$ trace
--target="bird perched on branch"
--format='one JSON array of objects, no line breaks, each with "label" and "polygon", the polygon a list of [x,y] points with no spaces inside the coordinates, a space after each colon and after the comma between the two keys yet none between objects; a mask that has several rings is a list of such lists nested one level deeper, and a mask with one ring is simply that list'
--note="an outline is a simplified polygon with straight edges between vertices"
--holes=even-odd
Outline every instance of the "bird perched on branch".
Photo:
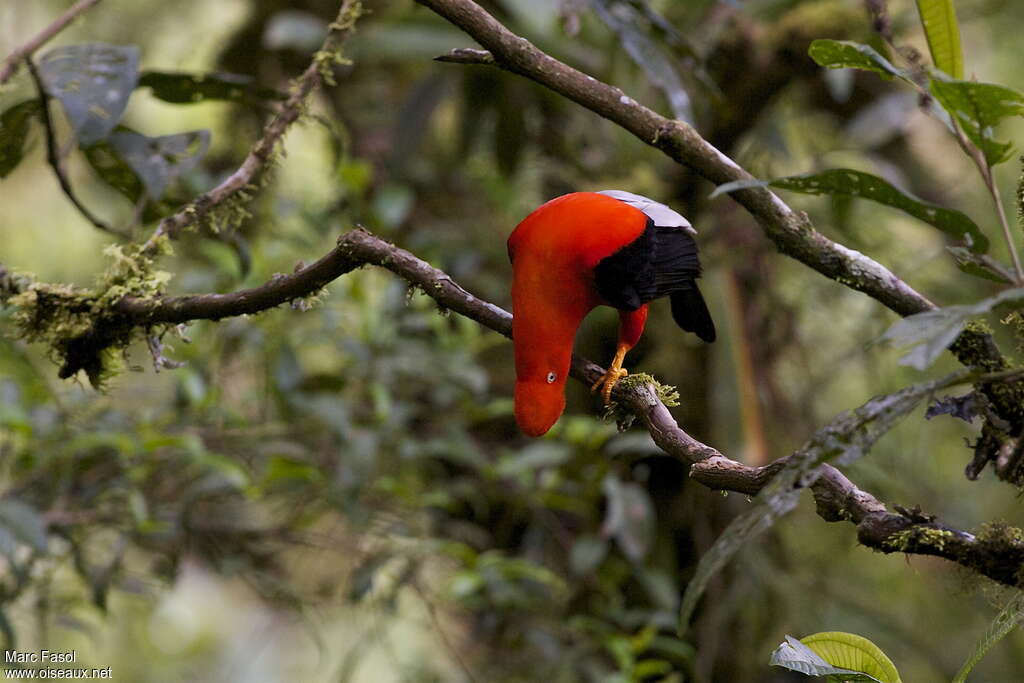
[{"label": "bird perched on branch", "polygon": [[524,434],[540,437],[558,420],[565,407],[564,387],[569,370],[575,334],[584,317],[599,304],[618,308],[620,320],[617,350],[608,371],[591,389],[600,389],[607,405],[616,382],[628,372],[621,367],[626,353],[637,343],[644,330],[650,301],[669,295],[673,318],[682,329],[694,333],[707,343],[715,340],[714,324],[696,282],[701,272],[693,226],[682,216],[666,206],[634,193],[611,191],[571,193],[549,201],[527,216],[509,236],[508,249],[513,268],[513,338],[516,370],[515,417]]}]

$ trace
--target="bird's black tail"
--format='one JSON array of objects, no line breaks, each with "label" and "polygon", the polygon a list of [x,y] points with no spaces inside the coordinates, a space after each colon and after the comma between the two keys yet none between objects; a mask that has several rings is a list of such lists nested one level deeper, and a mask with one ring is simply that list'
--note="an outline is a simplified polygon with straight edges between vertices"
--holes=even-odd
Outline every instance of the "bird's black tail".
[{"label": "bird's black tail", "polygon": [[709,343],[714,342],[716,338],[715,326],[702,295],[694,281],[691,288],[676,291],[671,294],[671,309],[674,320],[683,330],[694,333],[702,340]]}]

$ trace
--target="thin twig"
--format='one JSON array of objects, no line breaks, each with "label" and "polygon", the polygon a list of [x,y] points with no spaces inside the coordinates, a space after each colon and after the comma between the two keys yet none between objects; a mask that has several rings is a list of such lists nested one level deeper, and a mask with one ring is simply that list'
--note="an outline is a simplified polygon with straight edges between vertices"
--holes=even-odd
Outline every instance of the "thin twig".
[{"label": "thin twig", "polygon": [[57,145],[55,128],[50,110],[50,97],[36,67],[30,58],[25,58],[25,62],[38,91],[46,142],[47,160],[53,171],[63,192],[84,218],[97,228],[103,231],[124,239],[129,236],[114,228],[94,215],[77,197],[66,174],[63,169]]},{"label": "thin twig", "polygon": [[185,228],[195,224],[216,207],[232,197],[253,186],[254,182],[270,161],[277,145],[288,129],[303,113],[308,96],[325,82],[333,65],[333,56],[347,37],[352,33],[355,23],[362,11],[361,0],[344,0],[323,44],[315,54],[310,64],[293,86],[291,94],[265,128],[262,136],[236,171],[216,187],[199,196],[174,214],[162,220],[153,234],[143,246],[143,254],[150,255],[155,253],[161,237],[166,236],[174,238]]},{"label": "thin twig", "polygon": [[1008,247],[1013,263],[1016,276],[1016,285],[1024,284],[1024,272],[1008,221],[1004,206],[994,179],[991,167],[986,166],[986,171],[983,176],[986,186],[995,205],[1004,237]]},{"label": "thin twig", "polygon": [[43,45],[69,25],[73,20],[99,2],[101,0],[81,0],[71,7],[31,39],[8,55],[0,66],[0,85],[6,83],[16,72],[21,62],[30,56]]}]

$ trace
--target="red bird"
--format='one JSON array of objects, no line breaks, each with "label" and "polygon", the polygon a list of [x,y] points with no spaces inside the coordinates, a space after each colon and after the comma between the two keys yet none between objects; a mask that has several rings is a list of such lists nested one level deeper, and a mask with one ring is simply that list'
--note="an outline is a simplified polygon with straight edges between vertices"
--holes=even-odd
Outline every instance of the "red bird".
[{"label": "red bird", "polygon": [[602,387],[606,405],[617,381],[628,373],[621,367],[625,355],[642,336],[651,300],[669,295],[674,320],[682,328],[711,343],[715,338],[715,327],[696,282],[701,272],[693,228],[683,216],[655,201],[625,191],[575,192],[549,201],[527,216],[509,236],[508,249],[513,268],[513,338],[516,370],[515,417],[524,434],[540,437],[558,420],[565,407],[564,389],[569,370],[575,334],[584,317],[597,305],[608,305],[619,310],[620,322],[617,351],[608,371],[591,389]]}]

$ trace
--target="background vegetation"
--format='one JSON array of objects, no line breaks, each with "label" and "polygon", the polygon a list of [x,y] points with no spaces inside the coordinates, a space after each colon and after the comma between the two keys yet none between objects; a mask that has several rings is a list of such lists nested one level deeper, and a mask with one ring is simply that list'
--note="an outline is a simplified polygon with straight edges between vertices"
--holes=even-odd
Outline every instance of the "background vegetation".
[{"label": "background vegetation", "polygon": [[[852,526],[823,523],[809,498],[715,577],[688,630],[676,636],[679,597],[702,554],[749,501],[696,486],[638,427],[620,434],[582,385],[570,385],[569,408],[549,437],[533,441],[518,434],[511,414],[512,352],[507,340],[437,306],[388,273],[366,268],[332,282],[311,306],[191,325],[163,351],[183,367],[154,372],[145,344],[133,344],[99,391],[84,376],[61,381],[46,346],[0,336],[0,628],[17,649],[75,648],[81,665],[112,667],[117,680],[565,680],[790,681],[766,662],[784,636],[840,629],[868,636],[890,655],[907,681],[950,680],[1006,599],[1007,590],[941,560],[875,553],[858,545]],[[482,298],[509,308],[506,236],[520,219],[546,199],[568,191],[620,188],[664,200],[684,212],[700,230],[705,292],[721,333],[712,347],[681,335],[665,306],[655,306],[646,336],[627,364],[681,390],[675,416],[689,433],[744,462],[762,464],[791,452],[837,412],[958,366],[947,356],[926,373],[898,364],[900,351],[873,343],[897,318],[874,302],[778,254],[752,221],[725,197],[709,200],[712,187],[612,124],[526,80],[494,68],[437,64],[431,58],[472,41],[436,15],[408,1],[367,2],[332,88],[316,93],[241,221],[184,235],[158,267],[172,274],[170,293],[229,291],[254,286],[329,251],[340,233],[359,223],[431,262]],[[690,118],[703,136],[762,179],[847,165],[880,175],[922,197],[981,217],[992,214],[984,186],[939,123],[923,114],[915,92],[865,72],[822,71],[806,54],[816,37],[879,42],[863,3],[852,0],[651,1],[664,26],[641,14],[642,2],[507,0],[483,4],[508,26],[549,53],[664,113]],[[139,46],[142,70],[234,73],[281,92],[307,67],[338,7],[334,0],[185,2],[106,0],[42,49],[93,42]],[[944,416],[925,422],[922,407],[886,436],[847,473],[882,500],[922,508],[963,529],[998,520],[1021,524],[1019,491],[988,472],[972,483],[961,475],[978,428]],[[144,211],[106,181],[81,153],[68,156],[67,174],[81,200],[104,222],[148,236],[152,219],[232,173],[260,135],[271,99],[168,103],[143,86],[132,95],[122,124],[152,137],[208,129],[210,151]],[[89,286],[109,267],[115,237],[91,225],[62,194],[47,162],[43,126],[32,121],[26,158],[0,182],[0,264],[47,281]],[[880,261],[940,305],[976,302],[1001,286],[959,272],[935,229],[867,201],[785,195],[827,235]],[[1024,6],[999,0],[957,1],[968,76],[1023,88],[1016,54]],[[5,55],[67,7],[64,1],[0,4],[0,55]],[[1024,674],[1024,636],[1015,631],[975,670],[978,681],[1018,681]],[[616,316],[609,310],[594,313],[579,333],[578,351],[606,361],[614,350]],[[897,40],[928,53],[913,4],[893,1],[889,13]],[[34,94],[25,69],[0,91],[0,112]],[[1019,169],[1007,163],[996,170],[1010,207]],[[1014,356],[1013,326],[992,319],[1005,353]],[[997,223],[979,221],[1003,259]],[[1007,139],[1022,139],[1019,118],[1000,129]],[[0,308],[0,326],[13,331],[14,307]],[[69,139],[68,123],[55,114],[58,138]]]}]

